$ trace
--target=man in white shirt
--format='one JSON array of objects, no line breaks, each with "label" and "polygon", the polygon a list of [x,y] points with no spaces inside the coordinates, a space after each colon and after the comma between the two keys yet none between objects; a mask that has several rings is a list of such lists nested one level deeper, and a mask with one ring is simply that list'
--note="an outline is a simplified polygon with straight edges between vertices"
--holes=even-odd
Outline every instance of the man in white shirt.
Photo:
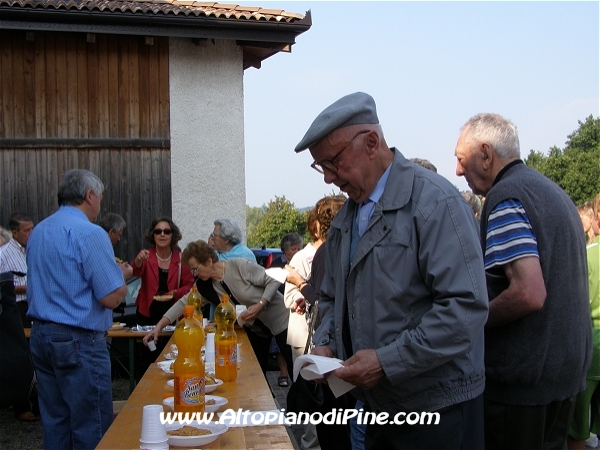
[{"label": "man in white shirt", "polygon": [[10,216],[8,227],[12,234],[11,240],[0,249],[0,273],[12,271],[17,273],[13,275],[15,288],[16,300],[24,327],[31,327],[31,320],[27,319],[26,315],[28,307],[27,300],[27,280],[26,245],[34,226],[32,218],[25,214],[19,213],[15,213]]}]

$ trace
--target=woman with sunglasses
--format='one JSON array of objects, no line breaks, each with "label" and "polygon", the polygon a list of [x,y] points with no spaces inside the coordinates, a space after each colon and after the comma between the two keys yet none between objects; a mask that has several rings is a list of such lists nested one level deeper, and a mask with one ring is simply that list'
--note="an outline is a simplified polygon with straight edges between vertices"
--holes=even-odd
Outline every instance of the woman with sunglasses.
[{"label": "woman with sunglasses", "polygon": [[182,238],[180,230],[170,218],[162,217],[153,220],[145,238],[152,247],[141,250],[132,263],[134,276],[138,276],[142,278],[141,286],[135,303],[137,307],[136,318],[138,325],[154,325],[162,318],[164,314],[176,301],[190,290],[194,282],[194,278],[188,267],[181,264],[181,252],[177,244]]}]

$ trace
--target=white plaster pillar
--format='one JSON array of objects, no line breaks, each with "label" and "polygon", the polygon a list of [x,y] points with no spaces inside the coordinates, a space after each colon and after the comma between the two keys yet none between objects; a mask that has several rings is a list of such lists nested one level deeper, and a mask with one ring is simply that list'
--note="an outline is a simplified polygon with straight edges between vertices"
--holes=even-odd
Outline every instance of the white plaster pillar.
[{"label": "white plaster pillar", "polygon": [[183,238],[180,244],[183,249],[187,243],[199,239],[206,240],[213,229],[213,221],[220,217],[231,217],[239,222],[245,235],[245,218],[246,214],[243,82],[243,60],[242,51],[233,40],[209,40],[205,48],[194,44],[191,39],[170,37],[169,42],[170,110],[172,200],[173,219],[182,231]]}]

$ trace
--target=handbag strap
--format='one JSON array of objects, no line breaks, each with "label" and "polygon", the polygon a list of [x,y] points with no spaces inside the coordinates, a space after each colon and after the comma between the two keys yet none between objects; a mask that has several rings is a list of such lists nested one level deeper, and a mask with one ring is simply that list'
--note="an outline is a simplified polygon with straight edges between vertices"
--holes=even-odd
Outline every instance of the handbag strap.
[{"label": "handbag strap", "polygon": [[311,346],[312,337],[314,332],[314,328],[316,320],[318,313],[318,297],[311,308],[312,313],[310,321],[308,324],[308,332],[307,341],[305,347],[304,354],[308,354]]},{"label": "handbag strap", "polygon": [[182,271],[181,264],[181,260],[179,261],[178,270],[178,280],[177,287],[178,289],[182,286],[180,284],[181,282],[181,269]]}]

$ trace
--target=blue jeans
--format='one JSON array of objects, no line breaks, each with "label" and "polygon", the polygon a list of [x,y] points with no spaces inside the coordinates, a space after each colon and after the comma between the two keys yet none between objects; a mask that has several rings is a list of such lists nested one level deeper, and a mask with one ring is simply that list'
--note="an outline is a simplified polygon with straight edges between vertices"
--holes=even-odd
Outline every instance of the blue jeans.
[{"label": "blue jeans", "polygon": [[30,344],[38,385],[40,413],[43,425],[43,448],[48,449],[94,449],[112,423],[113,415],[110,359],[106,344],[106,332],[97,332],[45,322],[34,321],[31,333]]},{"label": "blue jeans", "polygon": [[[352,450],[365,450],[365,441],[366,425],[357,423],[358,421],[356,417],[350,418],[350,437],[352,448]],[[355,406],[356,411],[364,408],[364,404],[358,399]]]}]

